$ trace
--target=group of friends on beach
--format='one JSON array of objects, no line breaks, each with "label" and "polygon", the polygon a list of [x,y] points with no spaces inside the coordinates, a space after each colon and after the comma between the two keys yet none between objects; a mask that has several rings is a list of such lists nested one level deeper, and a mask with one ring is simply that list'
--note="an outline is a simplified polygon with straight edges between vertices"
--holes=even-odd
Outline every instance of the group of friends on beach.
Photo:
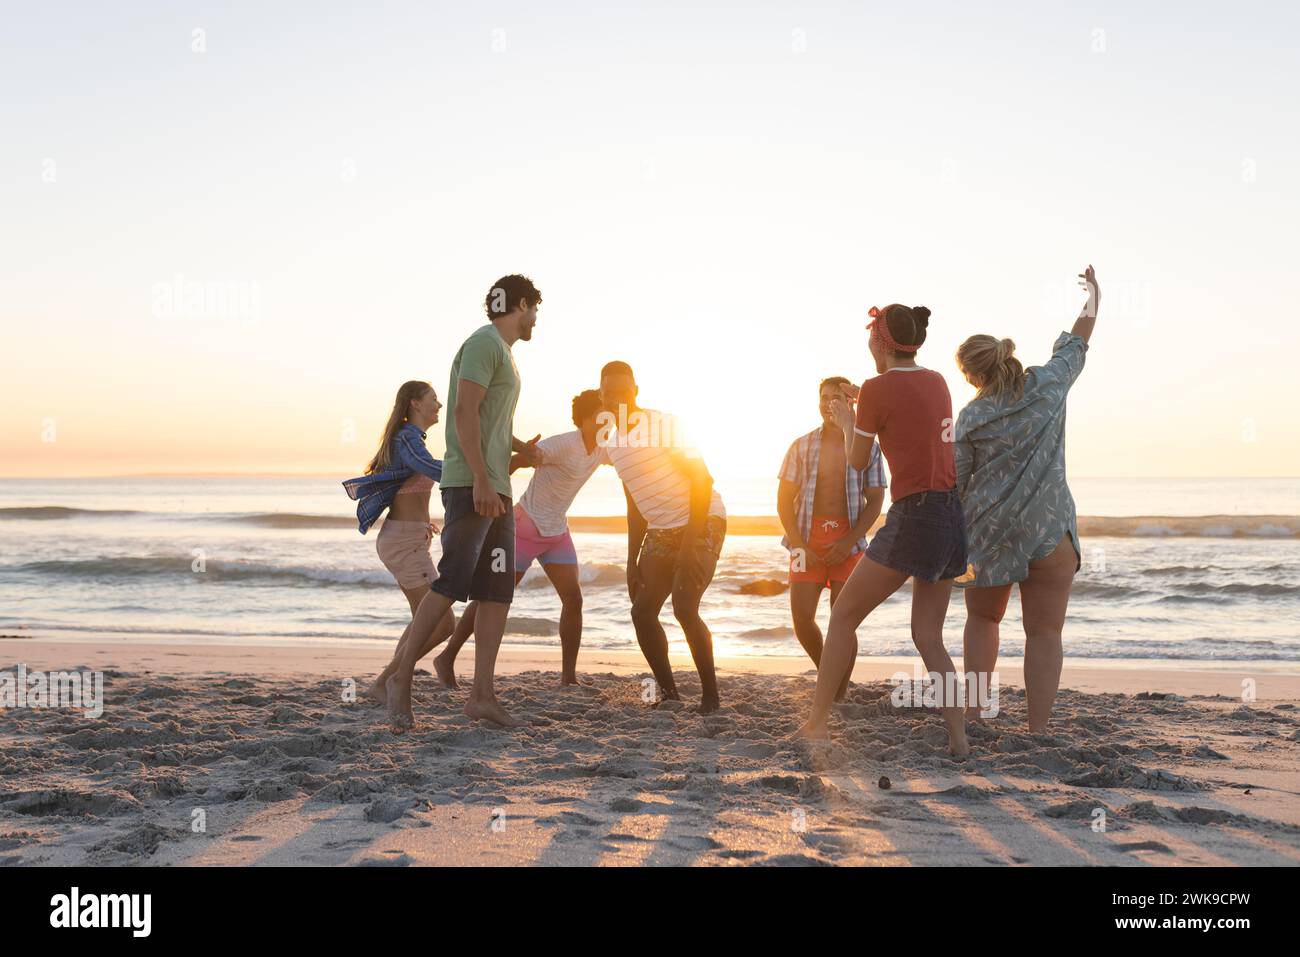
[{"label": "group of friends on beach", "polygon": [[[952,755],[967,755],[966,722],[980,719],[980,704],[968,697],[943,642],[942,631],[954,583],[965,592],[964,669],[984,689],[997,663],[999,624],[1018,584],[1025,635],[1024,669],[1030,730],[1043,731],[1050,718],[1062,667],[1062,634],[1072,582],[1081,564],[1074,503],[1066,481],[1064,435],[1067,394],[1083,368],[1101,294],[1091,265],[1078,276],[1087,298],[1071,330],[1058,335],[1046,364],[1023,368],[1011,339],[972,335],[957,349],[957,366],[978,393],[955,419],[944,376],[917,364],[931,310],[895,304],[869,309],[868,345],[877,373],[857,387],[846,377],[828,377],[818,385],[820,425],[791,444],[778,473],[777,507],[790,556],[789,597],[795,635],[819,670],[813,702],[800,736],[825,739],[834,702],[845,695],[857,650],[857,628],[875,608],[912,580],[911,638],[936,686]],[[537,560],[560,598],[561,682],[576,685],[584,598],[566,512],[599,465],[612,465],[625,489],[628,531],[627,581],[632,623],[662,700],[680,700],[659,615],[669,598],[701,681],[703,714],[721,707],[710,632],[699,606],[713,577],[726,533],[726,510],[707,467],[672,414],[640,407],[634,370],[623,360],[604,364],[597,387],[572,398],[573,431],[521,441],[512,428],[521,385],[512,347],[531,340],[543,297],[529,277],[509,274],[493,284],[484,301],[488,322],[465,339],[450,368],[443,461],[430,455],[425,438],[445,407],[428,381],[409,381],[400,386],[377,451],[362,476],[344,481],[363,534],[383,515],[376,550],[410,604],[411,616],[391,661],[370,687],[370,696],[388,708],[395,731],[413,727],[411,688],[417,661],[445,642],[433,663],[438,681],[455,688],[455,657],[471,635],[475,638],[474,676],[464,712],[504,727],[519,724],[496,698],[493,672],[515,586]],[[429,503],[436,484],[442,497],[441,557],[434,567]],[[534,470],[524,494],[513,503],[510,475],[521,467]],[[866,540],[882,509],[886,483],[883,461],[889,466],[891,505],[878,533]],[[824,639],[815,617],[825,589],[832,606]],[[469,602],[458,621],[452,606]]]}]

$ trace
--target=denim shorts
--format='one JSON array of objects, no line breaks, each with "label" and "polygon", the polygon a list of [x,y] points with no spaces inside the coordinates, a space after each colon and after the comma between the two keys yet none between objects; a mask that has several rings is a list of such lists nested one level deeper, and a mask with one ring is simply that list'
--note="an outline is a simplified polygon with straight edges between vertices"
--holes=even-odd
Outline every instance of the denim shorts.
[{"label": "denim shorts", "polygon": [[957,492],[952,490],[945,492],[929,491],[914,494],[893,503],[888,511],[885,524],[870,542],[865,555],[871,560],[900,572],[931,582],[959,577],[965,573],[967,562],[967,537],[963,510]]},{"label": "denim shorts", "polygon": [[513,598],[515,583],[515,529],[512,502],[508,496],[500,495],[505,512],[493,519],[475,512],[472,487],[443,487],[441,493],[444,510],[444,522],[441,537],[442,556],[438,566],[438,576],[431,586],[432,590],[455,601],[479,600],[509,604]]}]

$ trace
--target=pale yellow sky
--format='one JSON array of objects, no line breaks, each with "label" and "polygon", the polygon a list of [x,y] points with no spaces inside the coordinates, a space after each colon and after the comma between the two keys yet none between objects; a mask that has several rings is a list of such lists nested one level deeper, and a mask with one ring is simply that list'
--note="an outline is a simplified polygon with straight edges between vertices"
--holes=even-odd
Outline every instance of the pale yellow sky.
[{"label": "pale yellow sky", "polygon": [[212,471],[356,473],[366,459],[400,381],[425,377],[442,393],[457,345],[482,321],[481,297],[501,273],[528,272],[546,296],[534,341],[516,347],[524,385],[515,431],[522,436],[567,430],[569,400],[613,357],[635,365],[644,403],[684,415],[717,476],[772,475],[791,438],[817,425],[816,384],[825,375],[867,376],[866,308],[892,301],[929,305],[935,314],[921,362],[946,374],[958,409],[971,395],[952,362],[957,343],[975,331],[1014,337],[1026,363],[1040,363],[1081,302],[1072,277],[1091,260],[1104,291],[1094,349],[1069,405],[1070,472],[1082,476],[1280,476],[1300,474],[1300,438],[1292,398],[1300,334],[1287,308],[1294,224],[1300,212],[1297,69],[1278,44],[1297,27],[1295,11],[1256,17],[1205,10],[1201,31],[1171,43],[1166,30],[1119,5],[1026,19],[954,4],[939,34],[929,13],[763,10],[743,18],[697,6],[541,13],[509,3],[487,13],[414,9],[304,21],[260,7],[203,15],[204,50],[195,51],[193,12],[168,9],[135,22],[91,7],[72,20],[29,10],[2,40],[0,194],[6,226],[0,233],[0,476],[53,476]]}]

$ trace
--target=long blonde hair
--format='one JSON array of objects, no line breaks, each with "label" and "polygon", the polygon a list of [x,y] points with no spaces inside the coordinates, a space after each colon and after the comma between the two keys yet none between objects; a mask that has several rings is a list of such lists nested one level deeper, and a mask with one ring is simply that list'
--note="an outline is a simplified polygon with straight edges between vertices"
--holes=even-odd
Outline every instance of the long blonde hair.
[{"label": "long blonde hair", "polygon": [[967,380],[978,389],[978,397],[997,396],[1009,392],[1014,400],[1019,400],[1023,396],[1025,374],[1021,362],[1014,356],[1015,344],[1012,339],[1006,338],[1000,340],[988,335],[979,334],[970,337],[961,344],[956,354],[957,363]]},{"label": "long blonde hair", "polygon": [[378,450],[366,468],[366,474],[382,471],[391,465],[393,440],[402,426],[407,420],[411,402],[421,400],[432,388],[430,383],[418,380],[404,382],[397,392],[393,407],[383,432]]}]

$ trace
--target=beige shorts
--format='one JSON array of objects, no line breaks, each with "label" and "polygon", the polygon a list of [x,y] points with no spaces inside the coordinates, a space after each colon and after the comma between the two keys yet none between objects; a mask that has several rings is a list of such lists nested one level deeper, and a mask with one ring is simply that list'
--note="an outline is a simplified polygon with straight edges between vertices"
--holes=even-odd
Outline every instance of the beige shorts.
[{"label": "beige shorts", "polygon": [[385,519],[380,530],[376,544],[377,555],[402,588],[416,588],[429,585],[438,577],[430,551],[434,527],[426,522]]}]

